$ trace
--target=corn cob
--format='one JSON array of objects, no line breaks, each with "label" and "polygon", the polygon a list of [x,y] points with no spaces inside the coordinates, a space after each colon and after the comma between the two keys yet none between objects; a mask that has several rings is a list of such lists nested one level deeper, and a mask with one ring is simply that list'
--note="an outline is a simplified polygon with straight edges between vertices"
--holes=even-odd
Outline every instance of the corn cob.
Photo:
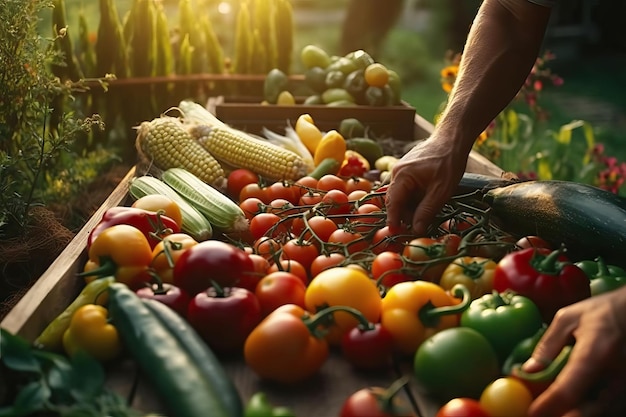
[{"label": "corn cob", "polygon": [[192,136],[196,137],[199,144],[216,158],[220,162],[234,167],[247,168],[267,179],[275,181],[286,180],[296,180],[306,175],[309,170],[307,163],[297,154],[281,147],[253,137],[240,130],[225,127],[198,125],[191,128]]},{"label": "corn cob", "polygon": [[205,182],[214,186],[219,189],[223,189],[226,181],[224,171],[218,161],[194,139],[177,118],[165,116],[148,122],[144,122],[139,126],[136,146],[139,152],[144,154],[157,168],[164,170],[174,167],[182,167],[191,172]]},{"label": "corn cob", "polygon": [[129,185],[129,194],[136,200],[146,195],[158,194],[167,196],[173,200],[180,207],[182,215],[182,231],[188,234],[198,241],[209,240],[213,235],[213,229],[211,224],[208,219],[177,192],[160,179],[147,175],[143,175],[132,179]]},{"label": "corn cob", "polygon": [[208,184],[202,181],[196,176],[184,169],[180,168],[172,168],[163,172],[161,179],[173,189],[206,217],[213,226],[225,232],[242,232],[248,230],[248,221],[243,211],[238,204],[233,201],[220,191]]}]

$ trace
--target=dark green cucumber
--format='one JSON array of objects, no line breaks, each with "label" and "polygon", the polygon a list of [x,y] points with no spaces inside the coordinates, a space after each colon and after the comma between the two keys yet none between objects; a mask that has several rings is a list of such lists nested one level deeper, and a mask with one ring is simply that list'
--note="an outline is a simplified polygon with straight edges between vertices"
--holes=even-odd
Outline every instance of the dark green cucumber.
[{"label": "dark green cucumber", "polygon": [[240,396],[234,384],[221,365],[217,358],[195,331],[182,317],[173,310],[162,303],[158,301],[150,299],[143,299],[144,304],[179,341],[182,346],[193,358],[199,369],[204,375],[214,389],[214,394],[223,404],[223,408],[228,410],[229,416],[237,417],[243,415],[243,404]]},{"label": "dark green cucumber", "polygon": [[488,190],[483,199],[491,208],[497,222],[506,231],[520,236],[529,235],[538,235],[556,246],[564,244],[568,255],[572,260],[592,259],[600,255],[609,263],[622,267],[626,267],[626,200],[612,193],[593,186],[565,181],[528,181]]},{"label": "dark green cucumber", "polygon": [[194,359],[183,346],[178,338],[152,312],[138,296],[124,284],[114,283],[109,286],[109,313],[126,348],[139,365],[142,371],[149,379],[157,393],[175,417],[233,417],[230,411],[225,405]]}]

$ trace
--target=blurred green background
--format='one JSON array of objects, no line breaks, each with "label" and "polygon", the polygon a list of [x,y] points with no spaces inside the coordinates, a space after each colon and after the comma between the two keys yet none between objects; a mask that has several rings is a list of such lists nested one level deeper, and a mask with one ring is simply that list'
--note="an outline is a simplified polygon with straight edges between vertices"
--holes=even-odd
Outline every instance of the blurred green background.
[{"label": "blurred green background", "polygon": [[[607,153],[626,160],[625,132],[626,125],[626,41],[622,30],[626,22],[626,7],[621,0],[571,0],[556,9],[546,37],[545,48],[555,53],[556,59],[550,63],[552,71],[564,79],[564,84],[557,88],[548,86],[542,93],[541,104],[550,114],[550,125],[557,127],[576,119],[581,119],[593,124],[597,142],[605,143]],[[460,51],[472,20],[480,4],[480,0],[400,0],[402,9],[376,51],[376,59],[399,73],[403,82],[403,99],[416,108],[417,112],[428,120],[433,120],[446,96],[440,85],[440,71],[446,64],[446,53]],[[300,71],[298,53],[305,44],[317,44],[332,54],[340,54],[343,24],[356,16],[353,9],[348,15],[349,0],[292,0],[295,27],[294,42],[293,73]],[[197,13],[207,13],[214,25],[227,55],[232,56],[235,14],[240,0],[197,0]],[[92,0],[66,0],[69,28],[76,28],[79,13],[85,14],[90,32],[96,32],[99,20],[99,4]],[[162,0],[172,22],[177,22],[178,0]],[[118,11],[122,17],[130,7],[132,0],[117,0]],[[395,2],[379,0],[357,0],[362,8],[368,3],[384,4],[383,11]],[[351,23],[356,31],[363,31],[363,39],[371,28],[355,19]],[[43,33],[51,33],[49,17],[44,15],[41,25]]]}]

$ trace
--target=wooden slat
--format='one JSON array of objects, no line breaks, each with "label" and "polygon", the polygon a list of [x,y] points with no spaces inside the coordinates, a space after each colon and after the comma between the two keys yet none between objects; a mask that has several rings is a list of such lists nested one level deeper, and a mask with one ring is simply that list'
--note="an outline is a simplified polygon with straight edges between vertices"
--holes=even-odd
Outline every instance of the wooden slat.
[{"label": "wooden slat", "polygon": [[90,231],[100,220],[104,212],[110,207],[119,205],[127,197],[129,180],[134,176],[135,169],[133,167],[124,178],[58,257],[5,317],[0,324],[1,327],[32,342],[55,316],[61,312],[78,293],[84,285],[84,281],[75,277],[76,273],[80,271],[86,260],[87,239]]}]

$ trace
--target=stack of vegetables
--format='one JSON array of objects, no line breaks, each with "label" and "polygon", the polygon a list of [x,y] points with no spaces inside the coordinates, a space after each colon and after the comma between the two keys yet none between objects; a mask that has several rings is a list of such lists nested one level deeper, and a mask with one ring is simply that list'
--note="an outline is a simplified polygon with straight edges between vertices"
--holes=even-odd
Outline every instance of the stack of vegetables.
[{"label": "stack of vegetables", "polygon": [[[158,169],[158,175],[138,175],[130,185],[131,207],[112,207],[92,231],[87,248],[88,259],[79,278],[86,280],[83,292],[38,338],[35,345],[73,357],[84,352],[105,363],[128,355],[156,382],[155,387],[167,407],[182,415],[243,415],[245,408],[236,387],[221,368],[220,355],[239,355],[253,374],[278,386],[304,381],[322,371],[333,350],[356,368],[377,372],[405,362],[412,370],[402,384],[416,384],[445,408],[449,401],[480,409],[490,417],[523,415],[534,397],[550,383],[569,357],[570,345],[545,372],[528,375],[519,367],[559,308],[624,285],[626,274],[619,258],[626,205],[601,190],[576,184],[550,182],[496,183],[465,175],[458,193],[442,210],[426,236],[415,236],[410,229],[393,230],[385,225],[385,188],[379,179],[366,179],[364,170],[341,174],[347,164],[345,139],[336,131],[321,134],[304,114],[293,129],[301,144],[289,150],[246,135],[182,104],[182,119],[162,117],[141,126],[137,145]],[[601,229],[603,257],[598,258],[583,236],[568,229],[583,231],[587,238]],[[355,398],[347,398],[341,417],[355,415]],[[516,234],[507,219],[523,205],[524,219],[515,218]],[[580,204],[593,213],[612,213],[609,217],[581,215]],[[535,236],[535,225],[546,223],[546,237]],[[331,159],[334,169],[317,171]],[[207,144],[219,137],[220,147]]]}]

